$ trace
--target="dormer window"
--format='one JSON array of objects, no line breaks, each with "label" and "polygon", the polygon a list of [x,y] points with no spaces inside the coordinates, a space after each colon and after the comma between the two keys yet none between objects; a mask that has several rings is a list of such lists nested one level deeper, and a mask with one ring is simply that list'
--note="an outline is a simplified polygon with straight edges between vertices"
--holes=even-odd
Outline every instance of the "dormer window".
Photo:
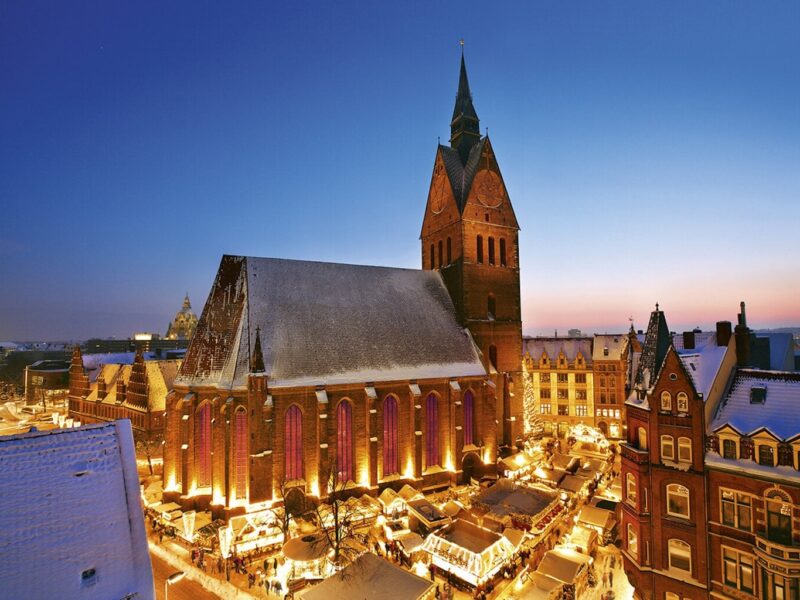
[{"label": "dormer window", "polygon": [[737,460],[737,449],[735,440],[731,439],[722,439],[722,452],[723,458]]},{"label": "dormer window", "polygon": [[604,356],[608,356],[609,354],[609,349],[606,345],[603,349],[603,354]]},{"label": "dormer window", "polygon": [[767,393],[767,388],[764,384],[760,386],[754,386],[751,388],[750,399],[750,404],[765,404],[766,397]]}]

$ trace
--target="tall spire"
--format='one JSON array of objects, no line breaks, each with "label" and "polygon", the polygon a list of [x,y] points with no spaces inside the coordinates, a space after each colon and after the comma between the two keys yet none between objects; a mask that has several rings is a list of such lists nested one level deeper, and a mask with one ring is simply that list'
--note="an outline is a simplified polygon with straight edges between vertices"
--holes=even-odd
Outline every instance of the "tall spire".
[{"label": "tall spire", "polygon": [[479,126],[479,119],[473,104],[465,63],[462,39],[461,44],[462,50],[458,88],[451,123],[451,134],[450,143],[452,148],[458,149],[463,165],[466,161],[469,151],[480,139]]}]

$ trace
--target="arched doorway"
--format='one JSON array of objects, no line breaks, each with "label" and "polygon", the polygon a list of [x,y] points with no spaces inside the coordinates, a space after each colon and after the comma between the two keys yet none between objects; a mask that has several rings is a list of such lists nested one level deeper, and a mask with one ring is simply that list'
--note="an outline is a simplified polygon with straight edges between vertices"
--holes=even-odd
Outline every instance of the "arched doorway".
[{"label": "arched doorway", "polygon": [[462,465],[462,475],[460,485],[469,484],[471,479],[477,475],[478,458],[475,454],[469,453],[463,458]]},{"label": "arched doorway", "polygon": [[601,421],[598,423],[598,427],[605,437],[608,437],[608,427],[606,423],[607,422]]},{"label": "arched doorway", "polygon": [[287,492],[284,501],[285,509],[291,516],[297,516],[305,512],[306,504],[306,500],[304,492],[299,488],[293,488]]}]

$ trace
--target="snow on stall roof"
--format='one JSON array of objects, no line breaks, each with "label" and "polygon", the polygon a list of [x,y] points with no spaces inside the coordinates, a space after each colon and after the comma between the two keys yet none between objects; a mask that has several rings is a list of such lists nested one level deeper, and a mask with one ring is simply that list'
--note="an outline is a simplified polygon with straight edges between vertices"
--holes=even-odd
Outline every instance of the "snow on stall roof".
[{"label": "snow on stall roof", "polygon": [[[715,431],[727,424],[746,436],[764,427],[781,440],[788,440],[800,434],[800,372],[766,371],[751,369],[738,369],[730,389],[721,403],[716,415],[712,421],[711,430]],[[763,404],[750,402],[751,391],[753,387],[766,387],[766,398]]]},{"label": "snow on stall roof", "polygon": [[502,539],[502,536],[492,531],[485,529],[466,520],[462,519],[457,519],[447,526],[431,535],[445,540],[456,546],[458,546],[476,554],[480,554]]},{"label": "snow on stall roof", "polygon": [[449,294],[438,272],[268,258],[225,256],[179,375],[179,383],[240,387],[246,386],[251,349],[259,326],[265,366],[271,388],[435,378],[482,376],[487,375],[468,332],[459,326]]},{"label": "snow on stall roof", "polygon": [[304,600],[360,600],[379,596],[383,600],[416,600],[426,596],[436,584],[411,573],[371,553],[367,553],[362,555],[340,572],[326,579],[312,588],[299,592],[298,597]]},{"label": "snow on stall roof", "polygon": [[1,596],[11,598],[78,598],[101,599],[133,597],[149,600],[154,598],[153,580],[142,513],[131,425],[126,419],[112,423],[0,437],[0,547],[3,559],[0,563]]}]

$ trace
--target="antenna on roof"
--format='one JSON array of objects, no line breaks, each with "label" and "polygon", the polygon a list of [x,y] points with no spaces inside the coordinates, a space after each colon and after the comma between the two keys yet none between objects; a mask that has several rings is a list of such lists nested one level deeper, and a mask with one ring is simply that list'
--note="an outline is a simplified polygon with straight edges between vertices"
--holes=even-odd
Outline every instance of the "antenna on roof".
[{"label": "antenna on roof", "polygon": [[657,301],[655,305],[656,312],[660,311],[659,310],[659,304]]}]

